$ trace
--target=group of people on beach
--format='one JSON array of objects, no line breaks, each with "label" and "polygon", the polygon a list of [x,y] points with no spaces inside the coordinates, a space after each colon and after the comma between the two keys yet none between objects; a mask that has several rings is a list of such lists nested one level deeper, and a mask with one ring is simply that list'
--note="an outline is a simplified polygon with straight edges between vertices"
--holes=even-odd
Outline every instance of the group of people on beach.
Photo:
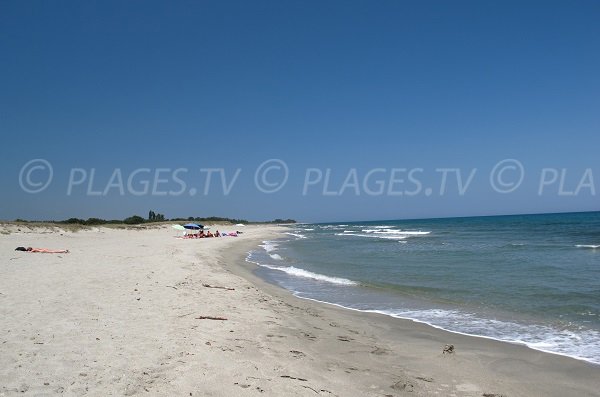
[{"label": "group of people on beach", "polygon": [[204,238],[217,237],[221,237],[221,233],[217,230],[214,234],[208,230],[205,234],[205,232],[206,231],[202,230],[198,233],[193,233],[187,234],[183,237],[186,238]]},{"label": "group of people on beach", "polygon": [[239,231],[233,232],[226,232],[220,233],[217,229],[214,234],[210,231],[209,230],[205,232],[206,231],[202,230],[201,229],[199,233],[193,233],[187,234],[183,237],[186,238],[201,238],[222,237],[228,236],[237,237],[238,235],[243,233]]}]

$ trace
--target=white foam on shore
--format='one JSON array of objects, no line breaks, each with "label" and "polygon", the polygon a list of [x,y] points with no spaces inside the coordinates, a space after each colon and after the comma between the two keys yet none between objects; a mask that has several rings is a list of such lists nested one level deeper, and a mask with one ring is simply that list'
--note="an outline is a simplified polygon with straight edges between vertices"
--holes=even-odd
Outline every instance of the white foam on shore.
[{"label": "white foam on shore", "polygon": [[352,285],[358,285],[358,283],[354,281],[343,278],[328,276],[312,272],[302,269],[291,266],[285,267],[280,267],[257,263],[259,266],[269,268],[269,269],[281,271],[293,276],[299,277],[308,278],[315,280],[326,282],[334,284],[351,286]]},{"label": "white foam on shore", "polygon": [[523,345],[548,353],[558,354],[585,361],[600,364],[600,332],[593,330],[577,331],[554,328],[546,325],[534,324],[521,324],[513,322],[482,318],[472,314],[451,310],[429,309],[431,310],[403,311],[374,311],[394,317],[410,319],[414,321],[421,322],[437,328],[456,333]]},{"label": "white foam on shore", "polygon": [[279,260],[283,260],[283,258],[278,254],[269,254],[269,255],[272,259]]},{"label": "white foam on shore", "polygon": [[267,253],[269,253],[277,249],[278,246],[279,245],[271,241],[263,241],[263,245],[258,245],[263,248]]}]

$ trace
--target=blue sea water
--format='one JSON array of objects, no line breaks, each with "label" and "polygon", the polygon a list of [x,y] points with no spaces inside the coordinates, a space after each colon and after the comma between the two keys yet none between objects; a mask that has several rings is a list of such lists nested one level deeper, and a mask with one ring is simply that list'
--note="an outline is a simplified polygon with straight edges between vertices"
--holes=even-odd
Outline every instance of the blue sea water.
[{"label": "blue sea water", "polygon": [[295,225],[279,239],[264,242],[261,247],[249,253],[248,261],[257,264],[256,274],[289,290],[299,297],[330,303],[357,310],[380,313],[399,318],[407,318],[450,331],[527,345],[532,348],[600,364],[600,212],[581,213],[507,216],[442,219]]}]

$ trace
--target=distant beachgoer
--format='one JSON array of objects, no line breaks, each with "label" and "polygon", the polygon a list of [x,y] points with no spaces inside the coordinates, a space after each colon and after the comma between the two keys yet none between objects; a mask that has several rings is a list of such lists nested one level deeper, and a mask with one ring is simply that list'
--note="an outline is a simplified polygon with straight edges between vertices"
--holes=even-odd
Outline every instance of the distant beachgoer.
[{"label": "distant beachgoer", "polygon": [[221,235],[217,229],[214,235],[216,237],[221,237]]},{"label": "distant beachgoer", "polygon": [[69,253],[69,250],[59,250],[43,248],[38,248],[26,247],[28,248],[22,247],[18,247],[14,250],[29,252],[36,253]]},{"label": "distant beachgoer", "polygon": [[211,233],[213,232],[208,231],[206,235],[206,237],[213,237],[215,236]]}]

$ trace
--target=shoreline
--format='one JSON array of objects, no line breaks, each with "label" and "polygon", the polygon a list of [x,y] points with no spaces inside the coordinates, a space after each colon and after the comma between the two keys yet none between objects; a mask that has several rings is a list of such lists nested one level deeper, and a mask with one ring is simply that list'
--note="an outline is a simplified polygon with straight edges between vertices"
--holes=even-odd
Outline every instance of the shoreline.
[{"label": "shoreline", "polygon": [[[389,318],[412,321],[413,322],[426,325],[441,331],[466,336],[485,339],[519,346],[523,346],[536,351],[573,359],[596,366],[600,369],[600,362],[591,361],[588,358],[558,351],[548,350],[530,345],[526,341],[503,339],[493,336],[481,335],[445,328],[444,326],[416,318],[405,316],[395,314],[389,311],[374,309],[362,309],[342,304],[310,297],[306,296],[296,295],[292,289],[288,289],[277,284],[277,282],[267,277],[264,278],[259,275],[253,275],[268,285],[272,285],[279,288],[283,291],[298,299],[314,302],[318,304],[323,304],[360,313],[369,313],[382,315]],[[260,264],[251,259],[247,258],[246,261],[250,263],[255,269],[276,269],[269,266]],[[277,245],[283,241],[288,241],[284,238],[278,238],[268,241],[270,243],[277,243]],[[342,280],[350,282],[357,286],[361,286],[360,282],[344,279]],[[319,274],[318,276],[332,278],[329,276],[324,276]],[[488,317],[495,319],[497,317]]]},{"label": "shoreline", "polygon": [[[439,326],[423,321],[407,317],[396,316],[385,313],[381,311],[373,310],[364,310],[348,307],[338,304],[310,298],[296,296],[292,295],[295,298],[305,300],[319,304],[327,305],[360,313],[371,314],[375,314],[394,319],[404,321],[409,321],[430,327],[440,331],[463,336],[483,339],[527,348],[537,352],[558,356],[571,359],[582,362],[586,364],[598,367],[600,370],[600,364],[592,362],[580,357],[576,357],[561,353],[531,347],[525,343],[514,342],[486,336],[466,333],[458,331],[449,330]],[[284,289],[284,291],[290,292],[289,291]]]},{"label": "shoreline", "polygon": [[[532,348],[524,344],[510,342],[488,337],[463,333],[444,329],[428,323],[408,318],[395,317],[388,314],[351,308],[337,304],[304,297],[295,296],[291,291],[263,279],[252,272],[259,266],[246,260],[247,256],[241,261],[230,256],[228,269],[249,281],[261,289],[291,305],[301,306],[306,310],[318,308],[326,312],[325,316],[335,317],[341,315],[353,322],[360,322],[369,327],[376,323],[382,323],[387,329],[381,340],[388,338],[393,340],[397,338],[393,330],[409,330],[411,342],[424,339],[431,343],[437,343],[438,351],[432,350],[432,356],[441,359],[451,358],[442,353],[445,344],[453,344],[456,350],[454,358],[459,355],[478,356],[489,350],[495,355],[500,356],[490,362],[513,360],[527,370],[536,372],[511,372],[512,379],[502,379],[501,383],[514,383],[511,391],[503,390],[494,393],[482,392],[491,395],[516,395],[531,396],[535,395],[552,396],[563,396],[567,393],[579,393],[579,395],[600,395],[600,381],[594,379],[600,375],[600,365],[566,355]],[[565,390],[557,390],[557,385],[566,386],[570,383],[574,386],[591,380],[594,386],[586,390],[571,391]],[[563,371],[555,371],[561,365],[570,370],[587,372],[579,379],[564,377]],[[526,385],[530,388],[532,375],[539,378],[540,384],[534,384],[529,391],[518,390],[520,386]],[[501,374],[495,371],[485,374],[490,378]],[[551,377],[541,372],[545,370],[555,372]],[[457,395],[479,395],[463,389],[464,394]],[[258,248],[258,243],[249,250]],[[479,368],[472,368],[474,373]],[[470,378],[467,371],[466,379]]]},{"label": "shoreline", "polygon": [[[1,235],[0,311],[5,320],[0,329],[0,395],[40,394],[115,395],[239,395],[336,395],[397,396],[409,393],[414,396],[448,395],[463,396],[529,396],[600,395],[599,366],[514,344],[452,333],[410,320],[351,310],[295,297],[289,291],[262,280],[252,273],[253,265],[245,261],[248,252],[284,229],[274,226],[255,226],[246,228],[242,237],[200,240],[177,240],[167,228],[151,230],[99,230],[73,233],[30,233]],[[14,247],[22,244],[71,249],[70,255],[12,253]],[[453,354],[441,353],[446,343],[456,346]],[[226,321],[212,321],[201,316],[224,317]],[[205,285],[229,288],[233,290],[209,288]]]}]

